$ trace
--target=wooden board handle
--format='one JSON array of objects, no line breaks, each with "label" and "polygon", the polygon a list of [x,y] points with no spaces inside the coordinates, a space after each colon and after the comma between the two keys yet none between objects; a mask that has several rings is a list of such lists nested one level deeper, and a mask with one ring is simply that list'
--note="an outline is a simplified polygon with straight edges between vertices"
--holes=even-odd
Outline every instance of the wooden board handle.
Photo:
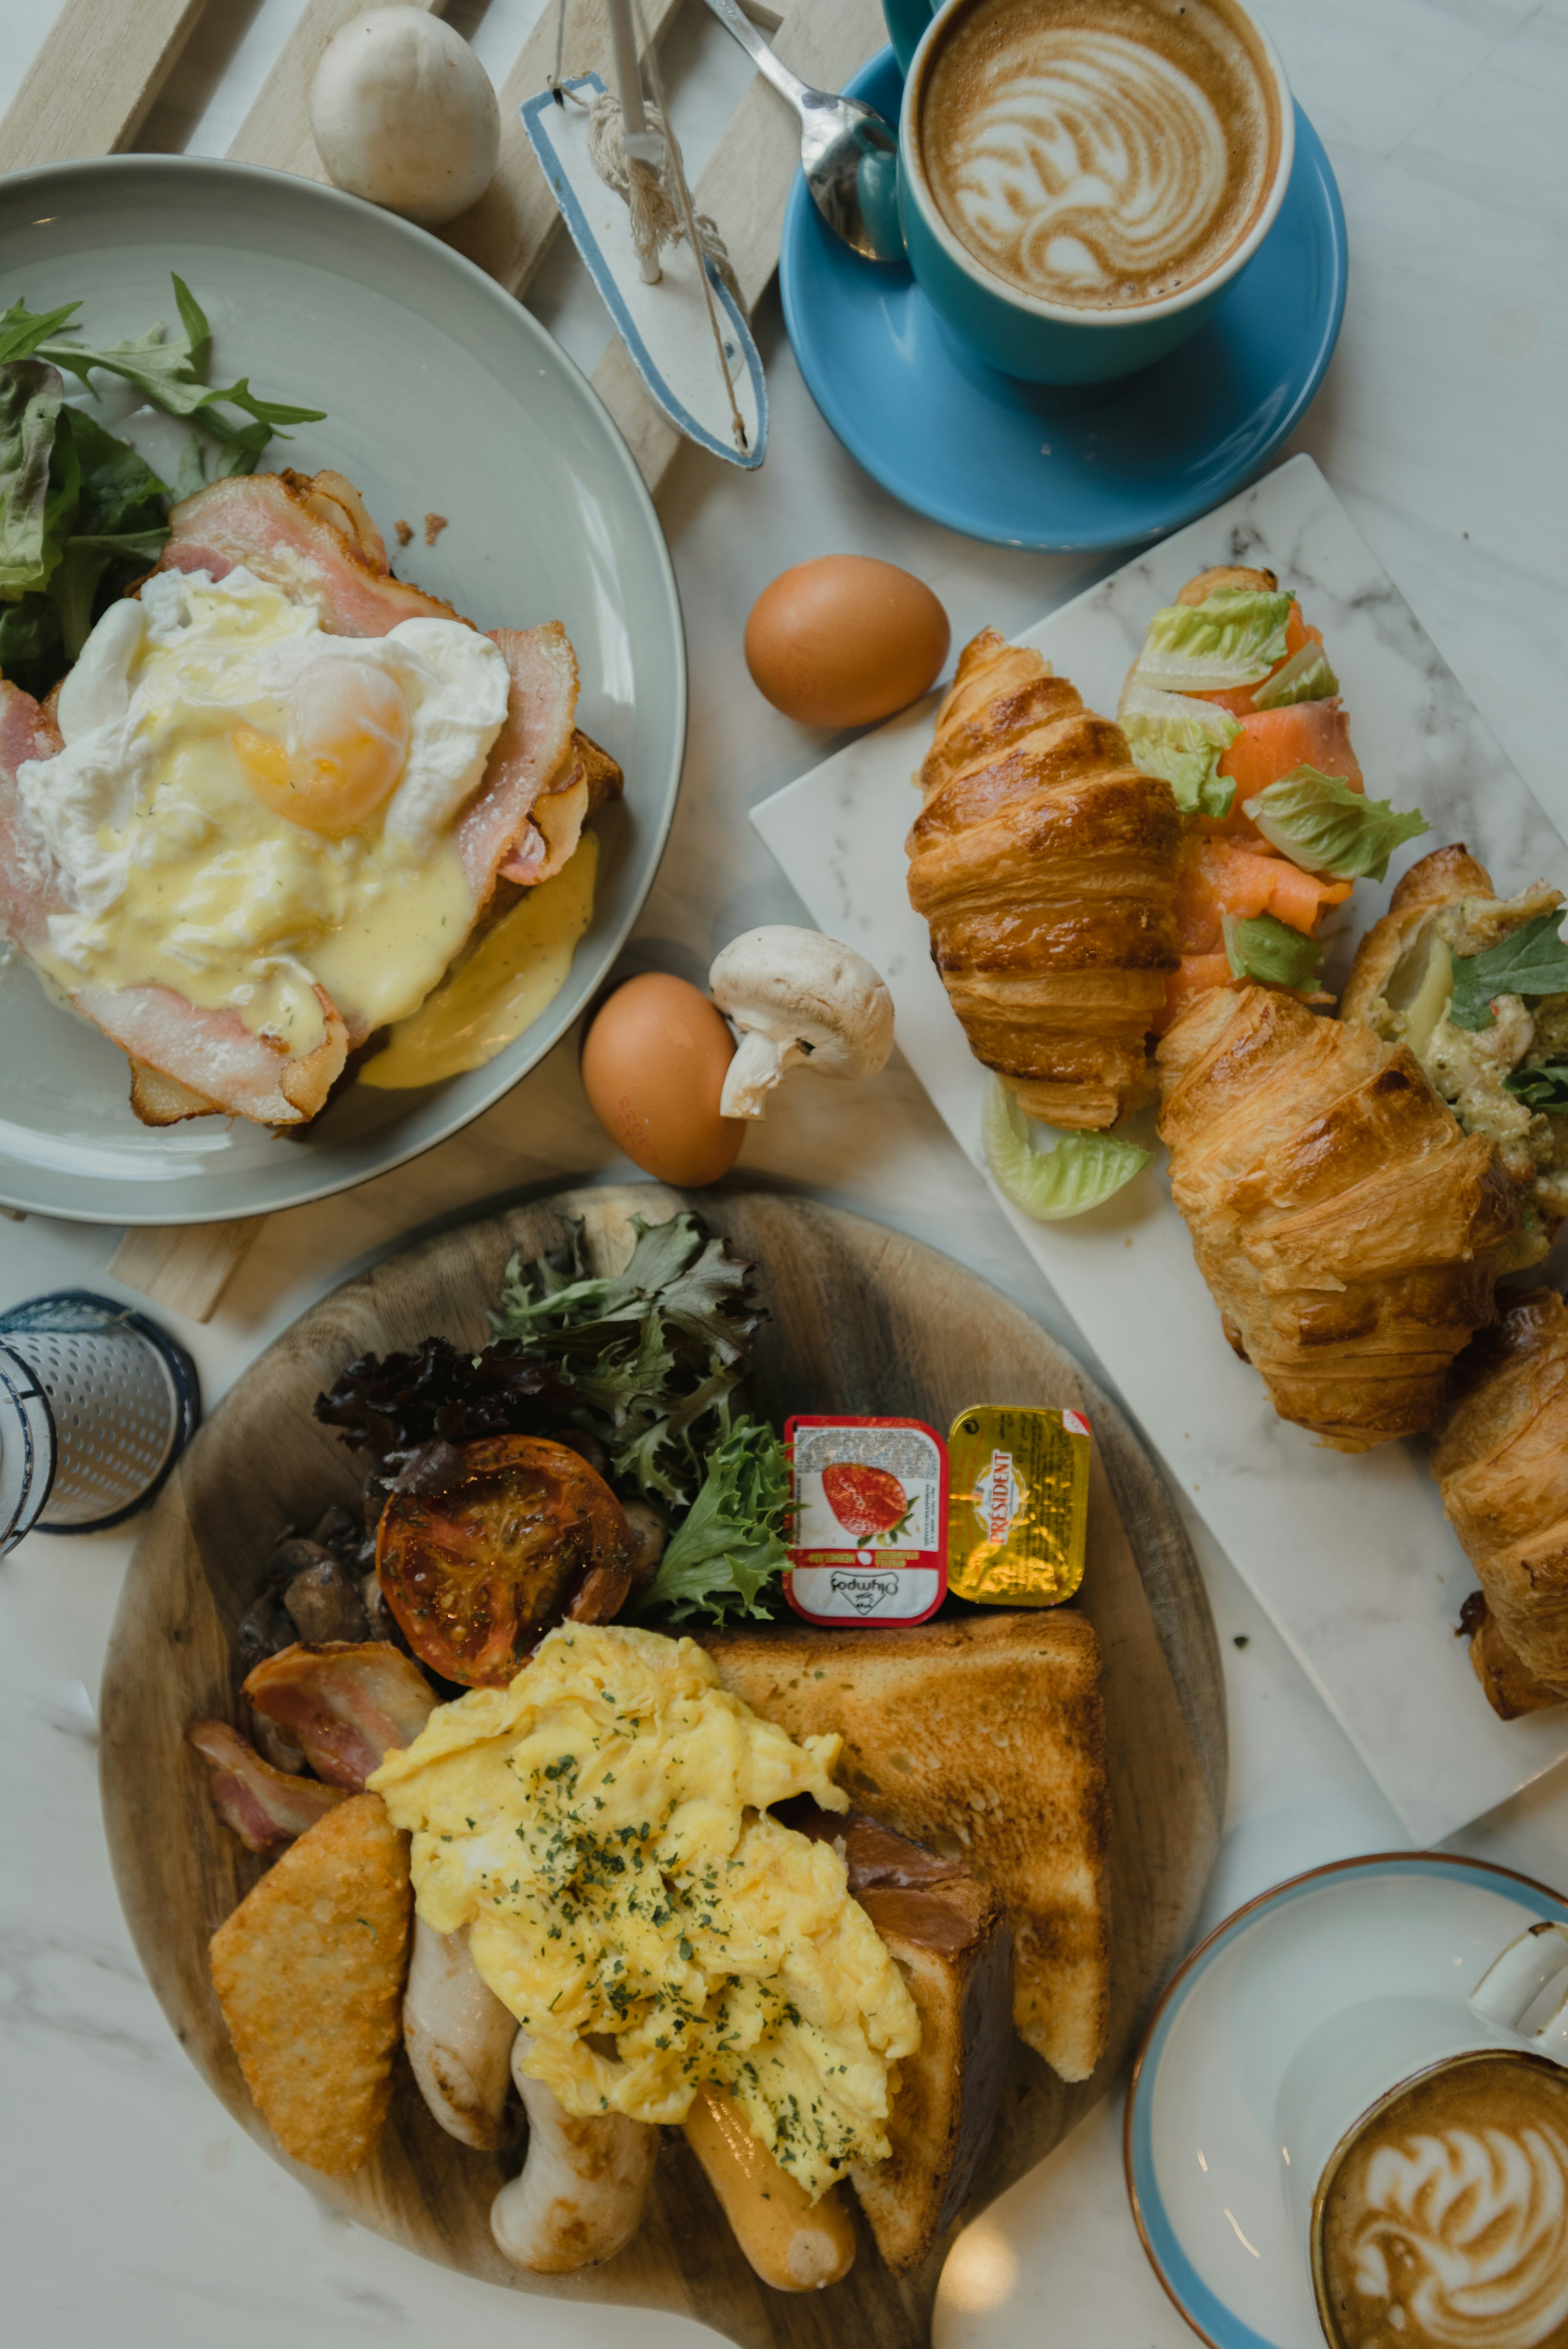
[{"label": "wooden board handle", "polygon": [[113,1277],[168,1309],[197,1322],[207,1322],[266,1217],[258,1216],[186,1226],[155,1226],[127,1229],[108,1268]]}]

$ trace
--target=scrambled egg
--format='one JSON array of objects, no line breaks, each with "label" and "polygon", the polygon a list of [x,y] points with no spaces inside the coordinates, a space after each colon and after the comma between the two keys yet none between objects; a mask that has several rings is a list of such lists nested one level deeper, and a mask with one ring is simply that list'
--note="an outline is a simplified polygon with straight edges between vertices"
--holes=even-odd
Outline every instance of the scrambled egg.
[{"label": "scrambled egg", "polygon": [[848,1889],[840,1856],[768,1816],[769,1806],[802,1793],[833,1811],[849,1806],[830,1775],[841,1741],[825,1735],[799,1745],[720,1688],[715,1663],[696,1643],[624,1627],[566,1625],[551,1634],[508,1690],[477,1690],[435,1712],[412,1747],[390,1754],[370,1781],[397,1826],[413,1830],[411,1868],[419,1916],[443,1934],[467,1924],[475,1965],[530,2037],[523,2065],[579,2117],[612,2108],[648,2124],[679,2123],[703,2081],[727,2085],[752,2131],[815,2199],[852,2163],[886,2158],[891,2066],[919,2045],[919,2019],[893,1961]]}]

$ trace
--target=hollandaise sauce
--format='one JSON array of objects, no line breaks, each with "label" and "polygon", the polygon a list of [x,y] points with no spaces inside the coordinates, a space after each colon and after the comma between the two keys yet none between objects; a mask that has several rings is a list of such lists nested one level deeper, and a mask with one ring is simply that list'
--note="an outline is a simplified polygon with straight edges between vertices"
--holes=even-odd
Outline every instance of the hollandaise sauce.
[{"label": "hollandaise sauce", "polygon": [[798,1744],[722,1688],[714,1661],[693,1641],[619,1626],[565,1624],[549,1635],[508,1689],[479,1689],[435,1712],[412,1746],[391,1753],[369,1781],[397,1826],[413,1831],[410,1862],[418,1915],[441,1934],[467,1927],[474,1965],[529,2036],[519,2061],[579,2118],[613,2109],[650,2125],[680,2123],[704,2081],[726,2085],[750,2129],[815,2201],[853,2163],[886,2158],[890,2067],[919,2045],[920,2023],[907,1987],[866,1913],[849,1894],[843,1858],[771,1817],[770,1806],[804,1792],[834,1811],[847,1806],[830,1775],[841,1740],[830,1734]]},{"label": "hollandaise sauce", "polygon": [[463,945],[478,910],[458,847],[456,824],[481,781],[508,706],[509,673],[495,645],[461,623],[428,618],[402,623],[383,637],[358,640],[324,633],[312,608],[240,568],[215,582],[205,574],[160,574],[98,622],[59,698],[63,750],[18,770],[18,791],[61,875],[64,902],[36,959],[64,991],[160,986],[199,1009],[226,1010],[296,1057],[312,1051],[325,1030],[318,985],[358,1034],[400,1021],[428,997]]},{"label": "hollandaise sauce", "polygon": [[375,1088],[401,1089],[423,1086],[486,1064],[544,1011],[566,981],[575,947],[592,918],[597,863],[597,839],[588,831],[559,874],[531,889],[489,930],[447,978],[413,1014],[396,1024],[388,1045],[362,1069],[359,1081]]}]

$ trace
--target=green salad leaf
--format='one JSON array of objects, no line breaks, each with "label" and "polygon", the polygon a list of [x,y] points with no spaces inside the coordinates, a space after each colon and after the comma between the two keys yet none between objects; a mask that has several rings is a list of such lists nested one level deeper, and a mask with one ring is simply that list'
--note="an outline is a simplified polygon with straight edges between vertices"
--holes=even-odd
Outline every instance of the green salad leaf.
[{"label": "green salad leaf", "polygon": [[1352,790],[1342,779],[1326,775],[1304,763],[1244,803],[1244,811],[1265,838],[1286,857],[1308,872],[1338,879],[1385,878],[1390,852],[1401,843],[1427,833],[1430,828],[1419,812],[1396,813],[1390,802],[1373,801]]},{"label": "green salad leaf", "polygon": [[90,387],[95,371],[119,377],[168,412],[191,419],[195,427],[175,495],[188,495],[208,478],[203,450],[214,451],[216,475],[252,471],[273,436],[284,425],[319,419],[324,411],[272,401],[252,392],[248,379],[216,388],[205,381],[211,336],[207,318],[185,284],[172,280],[181,332],[169,336],[161,324],[140,336],[95,348],[77,338],[77,302],[35,315],[20,301],[0,316],[0,676],[41,698],[78,655],[97,616],[156,562],[168,535],[166,506],[170,492],[133,449],[85,409],[65,404],[62,368]]},{"label": "green salad leaf", "polygon": [[1321,645],[1308,641],[1253,694],[1253,709],[1262,711],[1328,698],[1339,692],[1339,684]]},{"label": "green salad leaf", "polygon": [[988,1082],[983,1116],[983,1136],[987,1163],[999,1188],[1013,1205],[1037,1221],[1067,1219],[1103,1204],[1152,1160],[1152,1153],[1109,1133],[1065,1133],[1051,1151],[1039,1151],[1031,1141],[1025,1114],[1013,1092],[994,1075]]},{"label": "green salad leaf", "polygon": [[[267,400],[251,392],[247,378],[229,387],[209,387],[203,378],[211,335],[206,316],[180,277],[171,278],[183,332],[171,336],[160,322],[141,336],[98,347],[62,338],[51,338],[38,347],[45,357],[90,387],[93,371],[113,374],[129,382],[147,398],[176,417],[197,417],[221,440],[242,443],[251,452],[249,463],[231,470],[251,471],[262,447],[284,425],[322,419],[325,411]],[[253,420],[253,426],[240,426],[219,412],[221,404],[235,407]],[[257,437],[255,424],[269,428]]]},{"label": "green salad leaf", "polygon": [[99,585],[111,570],[120,580],[153,566],[169,534],[164,512],[165,486],[136,450],[109,433],[87,411],[63,409],[56,445],[57,459],[63,444],[71,446],[77,460],[78,482],[73,525],[49,590],[60,616],[62,647],[67,660],[77,657],[94,622]]},{"label": "green salad leaf", "polygon": [[1520,1067],[1505,1074],[1502,1081],[1505,1089],[1536,1111],[1568,1115],[1568,1067],[1556,1065],[1542,1067]]},{"label": "green salad leaf", "polygon": [[29,357],[61,329],[81,305],[75,301],[48,313],[29,313],[25,301],[20,299],[0,316],[0,366]]},{"label": "green salad leaf", "polygon": [[1239,721],[1215,705],[1141,684],[1135,670],[1123,693],[1118,716],[1134,763],[1141,771],[1168,781],[1181,812],[1222,817],[1229,813],[1236,794],[1233,780],[1218,776],[1218,763],[1243,730]]},{"label": "green salad leaf", "polygon": [[49,595],[30,591],[14,604],[0,602],[0,676],[37,695],[47,690],[47,684],[66,666],[61,653],[62,627],[59,606]]},{"label": "green salad leaf", "polygon": [[1324,947],[1270,914],[1244,919],[1226,914],[1222,922],[1225,954],[1233,976],[1304,991],[1314,988],[1323,958]]},{"label": "green salad leaf", "polygon": [[788,1564],[787,1540],[791,1503],[791,1478],[786,1449],[770,1426],[749,1417],[740,1417],[708,1455],[706,1475],[691,1508],[666,1545],[655,1577],[638,1609],[641,1615],[660,1614],[678,1621],[700,1615],[717,1622],[746,1617],[767,1618],[772,1610],[761,1601]]},{"label": "green salad leaf", "polygon": [[761,1314],[750,1282],[751,1268],[687,1213],[653,1226],[633,1217],[634,1250],[621,1272],[602,1278],[587,1272],[581,1225],[573,1225],[567,1246],[524,1266],[515,1257],[508,1266],[500,1310],[490,1316],[495,1339],[551,1362],[562,1385],[577,1400],[579,1422],[599,1436],[610,1456],[613,1482],[634,1481],[645,1497],[669,1506],[689,1503],[704,1480],[706,1454],[730,1431],[727,1398],[740,1378]]},{"label": "green salad leaf", "polygon": [[1568,992],[1568,946],[1559,935],[1560,912],[1538,915],[1478,956],[1453,957],[1454,990],[1448,1015],[1452,1026],[1473,1033],[1493,1026],[1492,999],[1506,993],[1527,999]]},{"label": "green salad leaf", "polygon": [[1224,587],[1214,591],[1197,605],[1176,604],[1155,613],[1132,674],[1136,681],[1153,689],[1196,694],[1248,687],[1261,681],[1284,656],[1287,625],[1293,599],[1289,593]]},{"label": "green salad leaf", "polygon": [[0,366],[0,596],[10,602],[44,585],[59,554],[60,498],[51,480],[51,461],[64,388],[58,370],[40,361],[26,357]]}]

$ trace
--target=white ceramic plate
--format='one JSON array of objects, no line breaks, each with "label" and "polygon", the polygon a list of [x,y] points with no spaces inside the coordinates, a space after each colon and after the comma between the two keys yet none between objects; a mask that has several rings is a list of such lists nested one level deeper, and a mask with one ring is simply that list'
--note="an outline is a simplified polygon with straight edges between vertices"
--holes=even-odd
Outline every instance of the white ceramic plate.
[{"label": "white ceramic plate", "polygon": [[1182,1965],[1150,2019],[1125,2112],[1125,2155],[1130,2198],[1146,2251],[1173,2302],[1210,2349],[1324,2349],[1305,2258],[1289,2221],[1273,2120],[1280,2082],[1292,2057],[1313,2031],[1340,2009],[1391,1994],[1466,1999],[1505,1944],[1542,1919],[1568,1922],[1568,1902],[1530,1880],[1486,1864],[1437,1854],[1382,1856],[1343,1862],[1283,1884],[1228,1919]]},{"label": "white ceramic plate", "polygon": [[[602,849],[595,913],[562,993],[531,1028],[486,1067],[416,1093],[352,1088],[297,1139],[279,1139],[240,1120],[203,1119],[161,1132],[139,1126],[129,1111],[125,1058],[103,1037],[46,1000],[34,975],[16,960],[0,968],[0,1201],[89,1222],[179,1224],[260,1214],[346,1189],[438,1143],[488,1108],[546,1053],[584,1006],[619,951],[651,885],[675,807],[686,721],[684,644],[674,577],[652,503],[625,445],[587,383],[533,318],[480,271],[427,233],[333,190],[290,176],[226,163],[128,155],[31,171],[0,181],[0,308],[24,296],[36,309],[79,298],[85,339],[104,341],[175,319],[170,272],[185,278],[213,324],[212,381],[250,375],[258,392],[328,411],[267,453],[268,465],[339,469],[360,488],[391,546],[393,520],[406,516],[418,534],[396,567],[483,627],[563,621],[583,673],[578,721],[624,765],[627,795],[597,820]],[[425,547],[420,526],[428,511],[449,517],[434,548]]]},{"label": "white ceramic plate", "polygon": [[[1359,1458],[1336,1454],[1275,1416],[1257,1374],[1232,1355],[1158,1163],[1098,1213],[1044,1226],[1007,1210],[1021,1238],[1089,1340],[1132,1413],[1285,1637],[1418,1842],[1439,1841],[1568,1754],[1568,1707],[1501,1723],[1485,1704],[1455,1629],[1460,1602],[1475,1579],[1442,1516],[1436,1487],[1416,1446],[1392,1443]],[[1364,883],[1328,924],[1327,986],[1342,987],[1354,938],[1386,907],[1388,886],[1414,859],[1446,842],[1467,841],[1507,893],[1541,875],[1568,886],[1568,851],[1310,459],[1301,455],[1024,633],[1098,709],[1112,711],[1151,614],[1202,568],[1233,561],[1270,565],[1299,594],[1340,676],[1358,755],[1373,794],[1425,811],[1432,833],[1398,852],[1387,885]],[[753,812],[757,826],[822,928],[861,950],[882,970],[894,997],[899,1044],[958,1142],[979,1164],[984,1080],[930,959],[927,928],[907,904],[903,838],[919,803],[909,781],[930,740],[934,698],[862,739]]]}]

